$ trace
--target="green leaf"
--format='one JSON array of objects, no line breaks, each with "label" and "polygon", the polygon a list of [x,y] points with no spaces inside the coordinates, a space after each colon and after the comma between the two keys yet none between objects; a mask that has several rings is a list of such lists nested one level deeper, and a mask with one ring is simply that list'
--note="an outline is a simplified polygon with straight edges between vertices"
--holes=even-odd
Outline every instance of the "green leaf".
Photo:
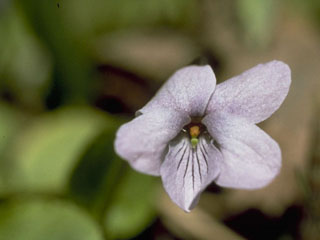
[{"label": "green leaf", "polygon": [[133,237],[138,234],[143,230],[151,223],[155,216],[155,210],[154,205],[156,189],[156,178],[138,173],[130,168],[118,186],[118,190],[114,194],[113,202],[107,210],[104,223],[107,234],[113,238],[119,239],[119,238],[123,239]]},{"label": "green leaf", "polygon": [[106,117],[107,116],[97,111],[87,108],[67,108],[46,114],[38,119],[32,124],[26,128],[16,140],[12,150],[13,160],[13,164],[11,176],[9,180],[9,186],[18,191],[29,191],[55,193],[60,193],[65,190],[72,171],[75,167],[84,150],[102,130],[108,127],[113,127],[114,121]]},{"label": "green leaf", "polygon": [[47,93],[50,78],[50,74],[52,70],[52,64],[49,52],[48,51],[39,40],[25,20],[21,11],[12,4],[6,13],[0,19],[0,43],[2,50],[0,53],[0,77],[4,80],[2,83],[5,87],[9,89],[14,98],[25,105],[29,105],[33,107],[40,107],[43,100]]},{"label": "green leaf", "polygon": [[0,191],[2,192],[6,188],[5,183],[5,179],[7,171],[10,166],[9,161],[10,157],[8,153],[10,146],[14,140],[14,138],[21,126],[23,120],[24,120],[25,116],[21,113],[15,109],[10,106],[0,102]]},{"label": "green leaf", "polygon": [[50,0],[26,0],[22,1],[15,1],[16,5],[23,10],[25,18],[32,26],[40,40],[49,48],[54,65],[53,68],[53,81],[52,88],[47,97],[47,103],[50,108],[55,108],[63,104],[70,103],[84,104],[89,100],[91,93],[92,81],[92,74],[95,70],[94,63],[91,61],[88,50],[88,44],[84,43],[83,39],[74,36],[73,31],[74,26],[64,21],[64,14],[68,15],[71,9],[65,8],[66,1],[60,2],[60,8],[57,7],[57,2]]},{"label": "green leaf", "polygon": [[77,167],[73,172],[70,184],[70,191],[72,198],[89,209],[99,222],[102,221],[105,226],[107,236],[111,238],[128,238],[134,236],[143,230],[152,220],[155,215],[153,200],[154,198],[155,178],[138,173],[128,167],[124,161],[119,159],[115,154],[113,145],[115,129],[107,129],[95,139],[82,156],[81,160]]},{"label": "green leaf", "polygon": [[4,160],[3,159],[3,155],[5,151],[7,146],[12,139],[12,138],[16,133],[18,129],[21,125],[23,117],[23,115],[15,109],[10,106],[3,103],[0,103],[0,161]]},{"label": "green leaf", "polygon": [[113,191],[117,185],[117,183],[121,177],[122,167],[124,165],[124,161],[120,160],[114,152],[114,137],[116,128],[112,129],[107,129],[98,136],[87,149],[84,153],[77,167],[75,168],[70,181],[70,192],[73,199],[90,209],[94,216],[96,216],[99,220],[103,216],[105,208],[110,201]]},{"label": "green leaf", "polygon": [[0,240],[60,240],[64,239],[69,240],[103,240],[102,235],[97,225],[91,220],[87,214],[77,207],[69,203],[55,200],[34,200],[22,201],[20,200],[2,204],[0,207]]}]

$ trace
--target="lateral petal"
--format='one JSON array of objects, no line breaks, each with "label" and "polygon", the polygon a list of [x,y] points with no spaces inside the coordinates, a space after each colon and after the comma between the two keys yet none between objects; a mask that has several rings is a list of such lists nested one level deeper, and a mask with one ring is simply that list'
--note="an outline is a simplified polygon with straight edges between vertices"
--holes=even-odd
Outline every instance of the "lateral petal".
[{"label": "lateral petal", "polygon": [[148,174],[155,175],[160,175],[160,166],[164,158],[168,144],[172,139],[176,137],[181,130],[190,120],[189,116],[184,113],[169,109],[160,108],[155,111],[148,112],[140,115],[131,121],[121,126],[116,134],[115,147],[116,152],[123,158],[128,161],[131,166],[138,171]]},{"label": "lateral petal", "polygon": [[219,185],[225,187],[252,189],[260,188],[270,183],[279,172],[281,165],[281,152],[277,143],[268,135],[257,126],[248,122],[246,119],[236,118],[230,115],[210,114],[203,119],[203,122],[206,126],[212,137],[218,142],[219,148],[223,156],[223,160],[221,166],[221,172],[215,183]]}]

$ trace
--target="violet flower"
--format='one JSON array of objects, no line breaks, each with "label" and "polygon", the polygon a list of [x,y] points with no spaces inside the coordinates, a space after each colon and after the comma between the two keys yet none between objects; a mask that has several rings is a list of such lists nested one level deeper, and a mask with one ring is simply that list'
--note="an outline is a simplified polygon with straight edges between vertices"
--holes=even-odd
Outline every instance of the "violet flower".
[{"label": "violet flower", "polygon": [[117,133],[115,144],[116,152],[130,164],[135,170],[152,175],[161,176],[164,187],[171,198],[178,206],[186,211],[190,211],[197,203],[201,192],[213,181],[219,186],[246,189],[256,189],[266,186],[278,173],[281,166],[281,152],[278,144],[255,124],[266,119],[277,110],[287,95],[291,81],[290,69],[285,63],[278,61],[273,61],[258,65],[247,71],[216,86],[216,78],[210,66],[189,66],[177,71],[163,86],[149,103],[137,112],[135,119],[121,126]]}]

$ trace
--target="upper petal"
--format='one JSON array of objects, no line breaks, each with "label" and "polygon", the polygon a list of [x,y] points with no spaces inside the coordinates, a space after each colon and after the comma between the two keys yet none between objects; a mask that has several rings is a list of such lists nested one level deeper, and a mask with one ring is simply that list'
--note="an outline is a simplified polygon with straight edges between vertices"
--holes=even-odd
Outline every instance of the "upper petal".
[{"label": "upper petal", "polygon": [[161,88],[155,96],[144,108],[139,111],[143,112],[153,110],[159,107],[167,107],[179,111],[183,111],[187,113],[191,116],[201,116],[203,115],[208,104],[210,98],[214,91],[216,83],[216,79],[213,71],[209,65],[204,66],[191,66],[185,67],[179,70],[172,75],[169,79]]},{"label": "upper petal", "polygon": [[210,141],[209,137],[200,137],[196,148],[192,148],[189,139],[186,134],[182,134],[172,141],[169,146],[169,151],[165,158],[160,171],[164,187],[170,197],[179,207],[188,212],[197,204],[200,194],[218,175],[220,170],[219,166],[221,159],[221,154]]},{"label": "upper petal", "polygon": [[219,148],[223,156],[223,160],[221,166],[221,172],[216,182],[219,186],[229,187],[249,189],[253,189],[262,187],[268,184],[279,172],[281,165],[281,152],[277,143],[269,136],[257,126],[248,122],[247,120],[233,117],[229,115],[224,115],[213,114],[206,116],[203,122],[214,139],[218,142]]},{"label": "upper petal", "polygon": [[141,172],[154,175],[159,175],[161,162],[163,161],[168,143],[180,132],[184,125],[188,123],[190,120],[189,116],[182,112],[178,112],[174,110],[160,108],[156,111],[148,112],[137,117],[128,123],[121,126],[116,135],[115,146],[115,150],[122,158],[126,159],[133,168]]},{"label": "upper petal", "polygon": [[288,93],[291,81],[291,73],[288,65],[280,61],[272,61],[265,64],[260,64],[246,71],[240,75],[232,78],[217,85],[215,92],[208,106],[208,112],[221,111],[244,117],[251,122],[256,123],[263,121],[278,109]]}]

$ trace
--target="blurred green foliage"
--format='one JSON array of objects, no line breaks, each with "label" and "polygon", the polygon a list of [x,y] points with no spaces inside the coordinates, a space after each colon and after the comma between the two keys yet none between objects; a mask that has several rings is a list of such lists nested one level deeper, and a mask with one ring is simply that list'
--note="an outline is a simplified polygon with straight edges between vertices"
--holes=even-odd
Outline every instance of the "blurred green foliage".
[{"label": "blurred green foliage", "polygon": [[45,239],[50,240],[62,239],[77,240],[99,240],[103,239],[101,231],[98,227],[88,216],[83,210],[65,201],[51,200],[44,199],[40,200],[36,199],[32,200],[28,199],[21,199],[7,203],[3,203],[0,207],[0,212],[1,216],[0,223],[0,240],[10,240],[41,240]]},{"label": "blurred green foliage", "polygon": [[50,74],[52,69],[52,61],[49,53],[35,34],[33,29],[26,20],[21,10],[17,8],[8,8],[0,17],[0,45],[3,46],[0,52],[0,87],[8,89],[17,99],[23,106],[28,106],[33,104],[35,108],[41,107],[41,101],[47,93],[47,89],[49,85]]},{"label": "blurred green foliage", "polygon": [[[154,192],[154,178],[139,174],[128,168],[115,154],[113,148],[113,141],[115,132],[121,122],[113,117],[88,107],[70,107],[43,114],[38,117],[28,116],[4,104],[1,108],[1,123],[0,135],[2,136],[0,144],[1,162],[0,197],[4,202],[0,204],[0,236],[13,236],[9,239],[41,239],[52,231],[56,232],[49,239],[100,239],[91,226],[100,225],[107,232],[109,237],[134,236],[146,226],[155,217],[154,205],[151,200]],[[82,215],[75,210],[71,203],[63,203],[68,199],[85,208],[90,214]],[[20,199],[21,196],[31,196],[37,196],[36,201]],[[66,223],[57,227],[55,225],[59,218],[65,218]],[[108,217],[110,209],[110,216],[117,215],[116,219]],[[145,190],[148,194],[140,199]],[[61,204],[55,204],[58,198]],[[15,233],[15,228],[22,229]],[[34,222],[30,225],[29,218]],[[78,218],[74,223],[72,218]],[[77,232],[78,227],[83,230]],[[91,215],[93,220],[87,218]],[[50,196],[50,201],[45,200]],[[56,213],[51,216],[51,211]],[[81,225],[89,225],[82,228]],[[25,235],[19,231],[25,231]]]},{"label": "blurred green foliage", "polygon": [[275,21],[275,13],[274,0],[264,1],[266,0],[237,0],[237,9],[238,17],[242,26],[242,30],[246,32],[241,36],[244,36],[245,40],[247,44],[252,46],[257,45],[257,47],[265,47],[269,43],[271,35],[270,32]]},{"label": "blurred green foliage", "polygon": [[5,104],[1,104],[0,107],[0,163],[1,167],[0,170],[0,193],[4,193],[7,186],[5,178],[7,171],[11,171],[7,163],[9,157],[8,153],[8,149],[13,140],[14,142],[14,137],[18,132],[19,127],[22,123],[23,115],[16,110]]},{"label": "blurred green foliage", "polygon": [[155,179],[148,176],[143,175],[132,170],[127,170],[129,171],[119,184],[119,189],[113,197],[113,202],[107,210],[104,220],[104,225],[109,236],[109,234],[115,238],[121,238],[126,239],[137,234],[150,224],[150,221],[155,218],[154,202],[157,200],[155,194],[156,192],[154,188],[155,183]]},{"label": "blurred green foliage", "polygon": [[28,128],[20,132],[19,136],[15,138],[15,150],[11,158],[12,164],[14,168],[9,184],[14,186],[10,188],[16,188],[23,191],[47,191],[57,193],[63,192],[66,186],[70,173],[79,160],[83,150],[97,135],[103,128],[107,127],[115,129],[115,124],[109,119],[102,114],[89,109],[83,109],[71,108],[69,109],[59,109],[57,112],[49,113],[32,121],[28,122]]}]

